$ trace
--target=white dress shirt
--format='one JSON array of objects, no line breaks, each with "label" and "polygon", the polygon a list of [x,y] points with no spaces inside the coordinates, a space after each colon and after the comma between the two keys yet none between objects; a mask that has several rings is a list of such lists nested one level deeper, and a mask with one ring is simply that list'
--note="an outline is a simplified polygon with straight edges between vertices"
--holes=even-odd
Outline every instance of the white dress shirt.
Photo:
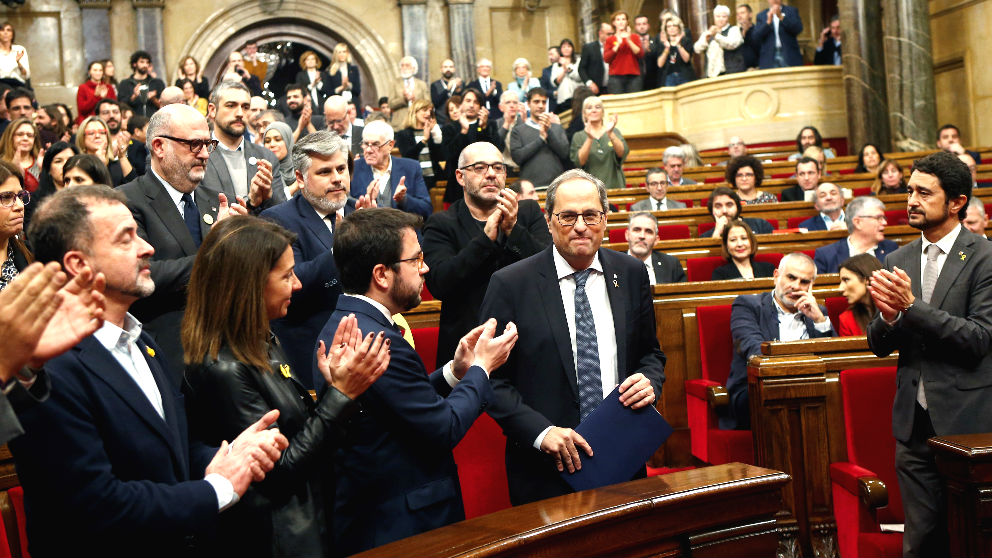
[{"label": "white dress shirt", "polygon": [[[773,291],[773,299],[775,303],[779,322],[779,341],[791,341],[809,339],[810,335],[807,329],[803,313],[799,311],[790,312],[784,308],[775,296]],[[823,333],[831,330],[831,324],[829,319],[819,323],[814,323],[814,328],[819,332]]]},{"label": "white dress shirt", "polygon": [[647,259],[643,260],[628,250],[628,255],[629,255],[641,261],[646,266],[650,283],[652,286],[657,284],[656,277],[654,271],[652,258],[650,252]]}]

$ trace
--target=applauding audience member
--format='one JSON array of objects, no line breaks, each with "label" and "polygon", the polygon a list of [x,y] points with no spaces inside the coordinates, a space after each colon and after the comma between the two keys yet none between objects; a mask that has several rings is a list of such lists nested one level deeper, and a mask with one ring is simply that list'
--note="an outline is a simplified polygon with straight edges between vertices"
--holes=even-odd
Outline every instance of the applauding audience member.
[{"label": "applauding audience member", "polygon": [[575,134],[571,140],[570,157],[573,164],[603,181],[608,189],[621,188],[626,187],[626,181],[622,169],[622,164],[629,152],[627,144],[616,125],[618,119],[615,114],[607,118],[602,100],[596,96],[586,97],[583,103],[582,118],[585,123],[585,129]]}]

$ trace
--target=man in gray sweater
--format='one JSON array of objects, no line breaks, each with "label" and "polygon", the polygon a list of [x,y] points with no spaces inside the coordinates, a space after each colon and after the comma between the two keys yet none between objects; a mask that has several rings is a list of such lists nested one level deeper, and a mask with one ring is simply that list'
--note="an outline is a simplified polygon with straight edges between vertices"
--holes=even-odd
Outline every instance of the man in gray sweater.
[{"label": "man in gray sweater", "polygon": [[510,152],[512,158],[520,168],[520,178],[529,180],[538,188],[546,187],[565,170],[562,161],[567,159],[569,151],[568,139],[556,115],[547,111],[548,94],[543,88],[535,88],[528,91],[527,102],[531,116],[525,120],[524,125],[514,126],[510,135]]}]

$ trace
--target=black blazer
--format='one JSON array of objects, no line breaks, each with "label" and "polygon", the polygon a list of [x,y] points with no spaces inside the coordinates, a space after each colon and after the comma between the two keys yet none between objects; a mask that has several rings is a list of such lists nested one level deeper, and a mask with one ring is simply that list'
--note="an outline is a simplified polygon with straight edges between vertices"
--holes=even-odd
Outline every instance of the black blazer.
[{"label": "black blazer", "polygon": [[603,64],[604,64],[601,48],[601,45],[598,40],[583,44],[581,51],[581,58],[579,62],[579,74],[584,85],[590,80],[594,82],[600,90],[598,94],[606,94],[604,81],[606,77]]},{"label": "black blazer", "polygon": [[[711,280],[734,280],[743,278],[737,266],[733,262],[729,262],[713,270]],[[754,274],[754,278],[766,278],[773,277],[775,267],[772,263],[756,261],[752,258],[751,263],[752,270]]]},{"label": "black blazer", "polygon": [[[506,463],[511,502],[515,505],[568,493],[573,491],[560,477],[552,458],[532,447],[537,436],[549,426],[574,428],[580,420],[577,380],[570,338],[552,253],[553,245],[541,252],[493,273],[479,316],[498,319],[498,332],[510,321],[516,324],[520,338],[506,363],[491,375],[497,399],[488,412],[500,425],[507,436]],[[666,359],[658,344],[651,291],[646,268],[642,262],[625,254],[601,248],[598,255],[608,282],[620,287],[607,287],[615,327],[619,382],[640,371],[650,380],[658,398],[661,394]]]},{"label": "black blazer", "polygon": [[[362,107],[361,102],[361,80],[359,70],[357,66],[353,64],[347,64],[347,69],[348,79],[352,86],[350,90],[356,106],[360,112]],[[335,93],[336,89],[341,86],[342,82],[340,71],[333,74],[329,74],[326,83],[326,90],[327,96],[339,95],[344,92]],[[323,113],[323,108],[321,105],[319,112]]]},{"label": "black blazer", "polygon": [[[325,70],[318,70],[318,76],[320,80],[320,84],[315,87],[318,93],[317,105],[312,107],[314,114],[322,114],[324,101],[331,95],[333,90],[330,86],[330,77]],[[306,70],[301,70],[296,74],[294,83],[306,85],[308,88],[307,95],[310,95],[311,91],[310,87],[312,83]]]},{"label": "black blazer", "polygon": [[30,553],[36,556],[103,555],[108,556],[133,556],[138,548],[138,554],[191,555],[211,537],[219,516],[216,491],[203,479],[206,467],[217,450],[189,438],[184,399],[162,366],[165,354],[143,333],[137,341],[161,396],[164,421],[137,384],[110,353],[92,335],[46,365],[52,388],[47,402],[18,412],[26,433],[10,443],[24,492]]},{"label": "black blazer", "polygon": [[[155,286],[154,294],[136,302],[131,309],[132,314],[143,322],[144,328],[164,351],[163,360],[175,379],[181,378],[183,371],[183,355],[179,332],[186,301],[186,290],[197,248],[173,199],[152,172],[118,188],[128,199],[128,206],[138,226],[138,234],[155,248],[151,264],[151,273]],[[199,223],[202,237],[206,237],[217,217],[219,193],[201,184],[194,190],[193,198],[201,217]]]},{"label": "black blazer", "polygon": [[440,163],[445,160],[443,143],[435,143],[429,135],[420,142],[415,141],[415,134],[423,131],[412,128],[406,128],[395,133],[395,146],[399,150],[401,157],[419,161],[420,155],[426,141],[429,152],[434,173],[433,177],[423,176],[428,189],[433,188],[438,180],[445,175]]},{"label": "black blazer", "polygon": [[814,65],[834,65],[834,52],[841,54],[842,46],[837,44],[832,37],[828,37],[824,42],[822,49],[816,52],[814,58]]},{"label": "black blazer", "polygon": [[445,105],[449,98],[454,95],[459,95],[463,94],[464,82],[452,91],[445,87],[443,80],[439,79],[431,83],[430,88],[431,101],[434,107],[438,122],[443,126],[449,122]]},{"label": "black blazer", "polygon": [[232,440],[271,409],[280,410],[277,426],[290,442],[273,469],[266,474],[264,481],[251,485],[237,505],[221,514],[218,531],[219,539],[217,553],[231,555],[256,555],[262,552],[274,556],[310,556],[327,555],[328,549],[324,535],[325,517],[321,489],[321,479],[332,450],[344,439],[344,421],[359,410],[357,404],[332,386],[325,390],[316,404],[299,381],[294,370],[283,373],[286,360],[273,337],[269,345],[270,369],[264,372],[238,361],[226,344],[220,350],[216,361],[205,356],[202,363],[187,367],[185,393],[192,437],[208,445],[218,445],[224,440]]},{"label": "black blazer", "polygon": [[422,243],[426,262],[430,268],[426,278],[428,290],[442,302],[437,353],[437,362],[445,362],[452,358],[460,338],[479,324],[479,311],[491,277],[495,271],[535,254],[547,247],[552,242],[546,221],[537,202],[526,200],[519,201],[517,223],[509,236],[499,235],[496,242],[489,240],[480,224],[471,214],[463,199],[457,201],[446,211],[433,214],[424,226]]},{"label": "black blazer", "polygon": [[687,277],[679,259],[659,251],[653,251],[651,257],[655,278],[656,284],[687,282]]}]

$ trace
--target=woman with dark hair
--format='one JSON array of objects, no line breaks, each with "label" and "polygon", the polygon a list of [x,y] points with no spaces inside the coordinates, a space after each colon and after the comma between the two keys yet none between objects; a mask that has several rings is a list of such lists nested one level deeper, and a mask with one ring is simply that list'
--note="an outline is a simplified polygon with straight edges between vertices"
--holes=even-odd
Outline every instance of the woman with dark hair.
[{"label": "woman with dark hair", "polygon": [[95,107],[100,100],[108,98],[117,100],[116,87],[104,82],[104,70],[101,61],[92,61],[89,66],[87,72],[88,79],[79,85],[77,92],[77,108],[78,112],[77,121],[79,122],[94,114]]},{"label": "woman with dark hair", "polygon": [[74,134],[76,130],[76,125],[73,114],[69,106],[63,103],[53,103],[58,109],[61,116],[61,121],[65,126],[67,131]]},{"label": "woman with dark hair", "polygon": [[874,195],[904,193],[908,193],[908,188],[902,166],[896,160],[886,159],[879,166],[876,179],[871,186],[871,190]]},{"label": "woman with dark hair", "polygon": [[[582,114],[585,99],[594,95],[592,89],[585,85],[580,85],[574,89],[571,101],[571,105],[572,115],[577,115]],[[584,119],[573,117],[565,131],[570,143],[575,134],[585,128],[585,124]]]},{"label": "woman with dark hair", "polygon": [[462,101],[461,95],[454,94],[445,103],[444,110],[449,123],[458,121],[460,117],[460,108]]},{"label": "woman with dark hair", "polygon": [[301,71],[296,74],[295,83],[307,86],[307,92],[316,110],[322,110],[323,104],[327,97],[331,95],[330,80],[330,76],[325,72],[321,70],[322,66],[322,62],[316,52],[312,50],[307,50],[299,57],[299,64]]},{"label": "woman with dark hair", "polygon": [[11,280],[22,270],[34,261],[22,238],[24,229],[24,215],[25,207],[31,200],[31,194],[24,189],[21,172],[17,165],[5,160],[0,160],[0,290],[4,289]]},{"label": "woman with dark hair", "polygon": [[189,79],[185,78],[178,81],[177,86],[183,90],[183,96],[185,104],[194,108],[204,116],[207,116],[207,110],[208,100],[198,94],[194,82]]},{"label": "woman with dark hair", "polygon": [[24,187],[30,192],[34,192],[38,187],[38,178],[40,174],[40,167],[38,160],[41,150],[40,133],[29,118],[20,118],[10,123],[0,137],[0,158],[13,163],[21,169]]},{"label": "woman with dark hair", "polygon": [[112,85],[116,90],[118,83],[118,81],[115,76],[115,67],[113,61],[111,59],[107,59],[100,61],[103,66],[104,74],[103,82]]},{"label": "woman with dark hair", "polygon": [[772,194],[758,190],[763,180],[763,166],[760,160],[750,155],[743,155],[731,159],[725,171],[725,179],[737,192],[742,204],[749,205],[779,202],[778,198]]},{"label": "woman with dark hair", "polygon": [[22,87],[27,86],[30,79],[30,72],[29,59],[25,47],[13,43],[15,36],[15,32],[11,23],[5,21],[0,26],[0,81],[12,87]]},{"label": "woman with dark hair", "polygon": [[236,505],[219,516],[216,553],[227,555],[328,556],[321,480],[326,474],[328,453],[345,438],[347,421],[360,411],[356,400],[385,370],[389,361],[389,342],[382,332],[371,332],[363,338],[353,314],[339,324],[328,354],[321,340],[315,360],[328,385],[316,403],[297,378],[302,371],[292,370],[268,324],[286,315],[293,293],[302,287],[293,270],[294,256],[291,245],[297,236],[274,223],[251,216],[234,216],[215,223],[197,253],[188,287],[188,299],[181,330],[184,353],[187,406],[191,436],[208,444],[218,445],[224,440],[231,440],[271,409],[279,409],[278,427],[290,443],[264,481],[252,485]]},{"label": "woman with dark hair", "polygon": [[866,143],[860,150],[858,156],[858,162],[855,171],[857,173],[869,173],[876,174],[879,170],[882,159],[882,154],[877,145],[870,143]]},{"label": "woman with dark hair", "polygon": [[91,154],[78,154],[69,158],[63,166],[62,172],[64,187],[92,184],[112,185],[112,180],[110,172],[100,159],[96,156]]},{"label": "woman with dark hair", "polygon": [[806,149],[812,146],[816,146],[822,149],[826,158],[835,158],[836,155],[832,149],[823,147],[823,140],[821,135],[817,128],[813,126],[805,126],[800,131],[796,138],[796,144],[797,152],[790,155],[788,160],[793,161],[802,157]]},{"label": "woman with dark hair", "polygon": [[425,182],[429,190],[435,186],[438,178],[442,173],[441,163],[444,159],[442,131],[436,120],[432,103],[428,100],[418,99],[413,102],[407,116],[404,129],[395,132],[395,145],[402,157],[419,161]]},{"label": "woman with dark hair", "polygon": [[775,268],[772,264],[754,260],[754,256],[757,252],[758,246],[756,237],[748,224],[740,219],[735,219],[724,228],[721,238],[721,252],[724,259],[727,263],[713,270],[711,280],[722,280],[749,279],[773,277]]},{"label": "woman with dark hair", "polygon": [[196,96],[206,100],[210,94],[210,89],[208,79],[202,75],[202,70],[197,60],[191,56],[186,56],[182,61],[177,69],[176,78],[174,85],[183,89],[183,81],[188,80],[192,83]]},{"label": "woman with dark hair", "polygon": [[839,317],[839,322],[837,330],[839,336],[864,336],[868,323],[878,314],[868,289],[873,272],[882,268],[881,262],[874,256],[867,253],[863,253],[850,257],[841,264],[839,269],[841,294],[847,299],[848,307]]},{"label": "woman with dark hair", "polygon": [[45,198],[64,188],[63,173],[63,168],[69,159],[78,153],[78,149],[74,145],[64,141],[60,141],[53,144],[47,149],[43,158],[39,180],[39,186],[32,197],[34,203],[25,208],[25,229],[34,211]]},{"label": "woman with dark hair", "polygon": [[570,108],[572,98],[577,87],[583,84],[578,70],[580,57],[575,55],[574,47],[569,39],[563,39],[559,48],[560,53],[559,60],[552,65],[550,74],[553,90],[549,92],[555,97],[556,106],[554,112],[560,114]]}]

